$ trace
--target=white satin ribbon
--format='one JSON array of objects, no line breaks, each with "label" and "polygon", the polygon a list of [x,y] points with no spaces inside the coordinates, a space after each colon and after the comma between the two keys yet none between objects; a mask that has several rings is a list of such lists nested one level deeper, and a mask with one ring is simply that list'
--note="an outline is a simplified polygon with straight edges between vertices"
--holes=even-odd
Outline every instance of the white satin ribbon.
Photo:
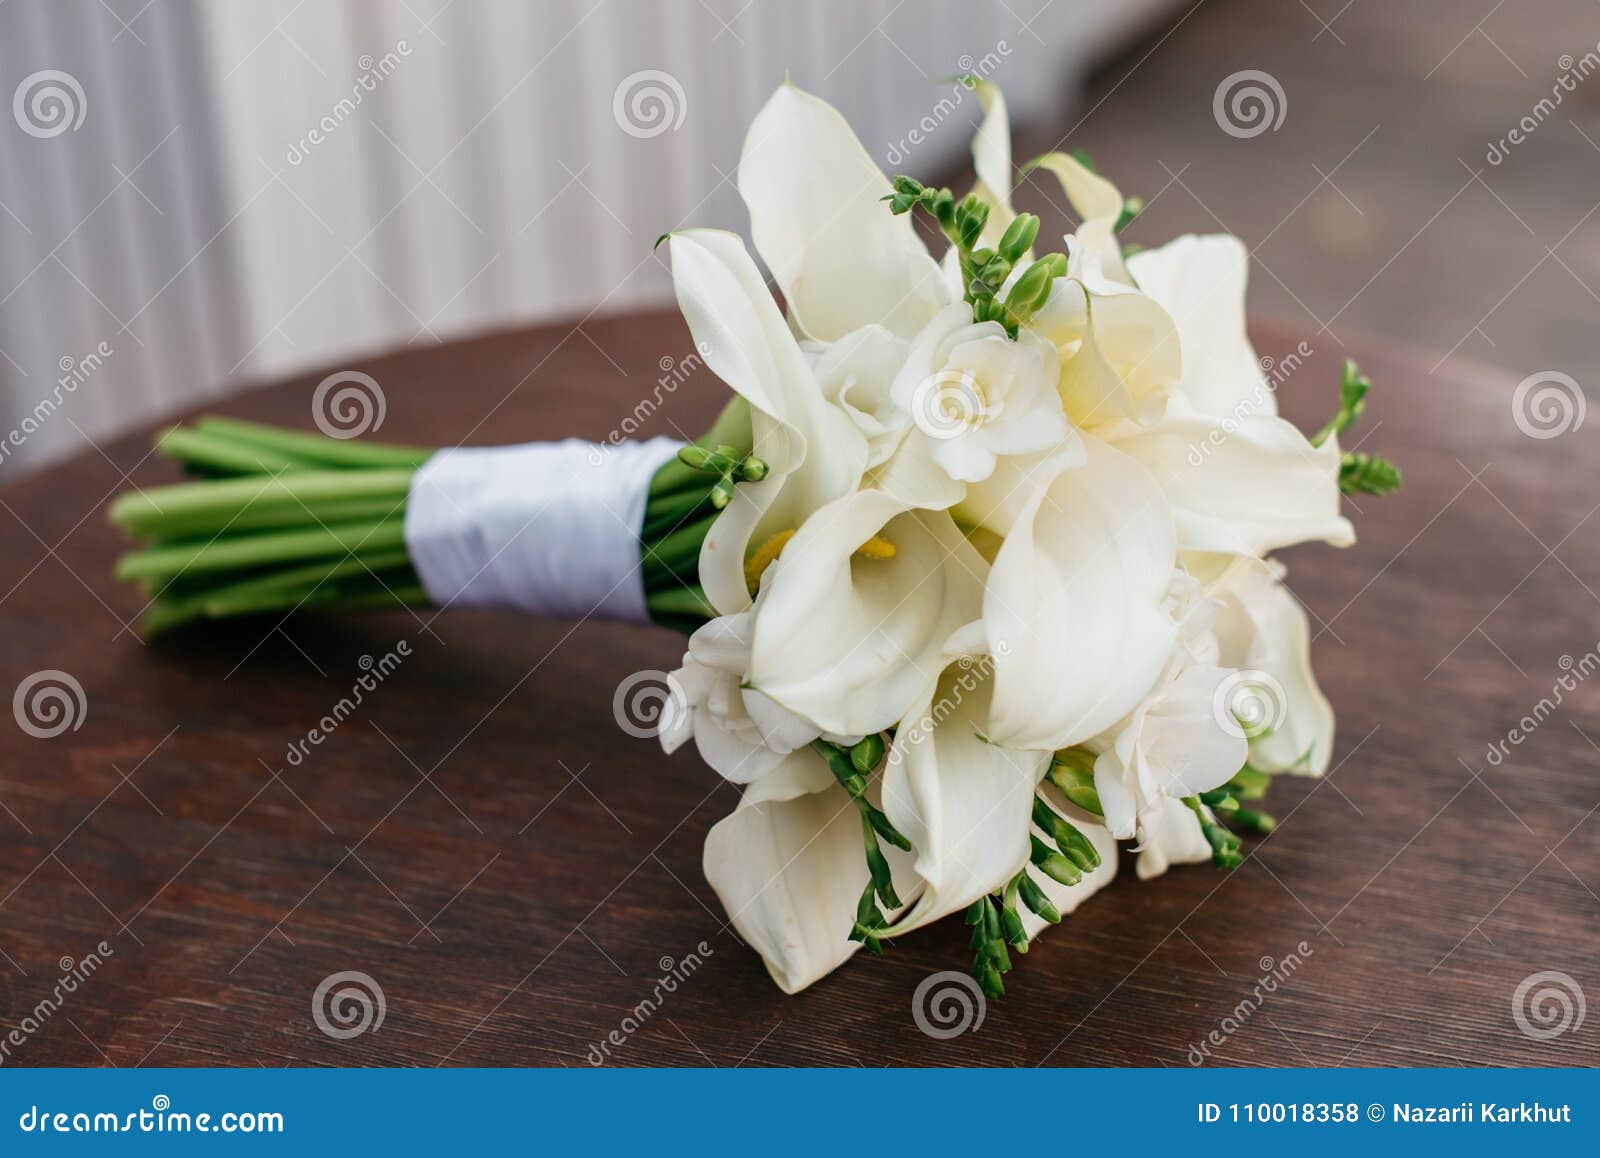
[{"label": "white satin ribbon", "polygon": [[577,439],[505,447],[445,449],[428,458],[412,480],[403,527],[408,552],[429,598],[437,605],[504,607],[552,617],[598,617],[648,623],[639,539],[651,478],[683,444],[670,438],[602,445]]}]

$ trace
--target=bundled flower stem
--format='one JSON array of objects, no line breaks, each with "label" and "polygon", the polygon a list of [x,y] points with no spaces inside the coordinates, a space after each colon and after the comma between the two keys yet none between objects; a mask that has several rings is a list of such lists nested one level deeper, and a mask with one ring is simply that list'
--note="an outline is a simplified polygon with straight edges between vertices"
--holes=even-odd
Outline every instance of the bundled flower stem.
[{"label": "bundled flower stem", "polygon": [[[194,620],[316,609],[421,607],[431,605],[405,544],[405,513],[414,477],[434,450],[338,438],[208,415],[159,435],[156,448],[202,479],[124,493],[111,506],[112,523],[146,545],[119,558],[116,578],[138,584],[151,599],[139,621],[145,635],[158,634]],[[765,466],[750,454],[748,404],[735,398],[704,438],[661,466],[652,478],[639,535],[640,561],[650,616],[657,622],[689,632],[713,614],[695,579],[697,556],[710,524],[729,501],[734,483],[761,478]]]}]

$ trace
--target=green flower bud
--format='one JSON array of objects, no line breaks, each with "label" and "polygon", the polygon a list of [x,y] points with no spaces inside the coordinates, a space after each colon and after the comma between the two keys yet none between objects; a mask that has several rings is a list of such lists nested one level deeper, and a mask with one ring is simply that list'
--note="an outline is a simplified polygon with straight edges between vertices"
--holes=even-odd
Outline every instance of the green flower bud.
[{"label": "green flower bud", "polygon": [[1037,883],[1024,871],[1018,881],[1019,894],[1024,904],[1036,915],[1052,924],[1059,923],[1062,918],[1060,913]]},{"label": "green flower bud", "polygon": [[876,768],[883,758],[885,751],[885,745],[881,734],[875,733],[864,737],[861,741],[851,748],[849,752],[852,764],[858,772],[864,775],[869,774]]},{"label": "green flower bud", "polygon": [[1036,837],[1030,834],[1031,849],[1030,854],[1030,861],[1047,875],[1061,884],[1071,886],[1080,882],[1082,877],[1080,869],[1064,856],[1052,850]]},{"label": "green flower bud", "polygon": [[747,455],[741,461],[737,471],[740,481],[751,482],[757,482],[767,477],[770,469],[769,464],[764,460],[753,455]]},{"label": "green flower bud", "polygon": [[1037,235],[1040,225],[1039,219],[1031,214],[1024,213],[1018,215],[1006,229],[997,247],[1000,253],[1013,263],[1017,262],[1032,245]]}]

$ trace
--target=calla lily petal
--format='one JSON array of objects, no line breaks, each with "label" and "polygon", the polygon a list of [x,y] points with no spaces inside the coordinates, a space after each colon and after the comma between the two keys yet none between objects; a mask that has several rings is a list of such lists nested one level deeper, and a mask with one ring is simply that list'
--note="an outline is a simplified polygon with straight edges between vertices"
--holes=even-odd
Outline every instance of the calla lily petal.
[{"label": "calla lily petal", "polygon": [[1275,396],[1268,387],[1245,328],[1245,295],[1249,254],[1242,241],[1229,235],[1185,236],[1158,248],[1142,251],[1127,260],[1127,267],[1143,292],[1165,309],[1177,327],[1182,347],[1182,377],[1180,388],[1187,401],[1199,412],[1219,417],[1277,413]]},{"label": "calla lily petal", "polygon": [[1167,395],[1181,378],[1182,354],[1179,335],[1166,311],[1149,297],[1104,280],[1087,282],[1070,277],[1056,280],[1043,307],[1037,312],[1029,326],[1055,343],[1063,357],[1060,393],[1068,416],[1081,428],[1094,428],[1123,418],[1147,423],[1160,416]]},{"label": "calla lily petal", "polygon": [[989,733],[992,740],[1014,748],[1055,750],[1089,739],[1126,715],[1151,688],[1173,649],[1178,629],[1166,605],[1177,553],[1171,510],[1158,485],[1137,462],[1097,439],[1085,435],[1083,465],[1059,470],[1024,503],[994,561],[982,613],[995,659],[995,705]]},{"label": "calla lily petal", "polygon": [[[703,863],[705,874],[742,939],[758,951],[778,987],[790,994],[800,991],[848,959],[860,946],[848,939],[859,899],[869,879],[863,855],[861,821],[856,807],[815,752],[805,748],[790,755],[781,768],[748,788],[735,812],[713,826],[706,838]],[[908,855],[886,844],[885,850],[898,894],[909,899],[918,887]]]},{"label": "calla lily petal", "polygon": [[[882,491],[864,490],[839,500],[811,516],[785,546],[763,582],[763,607],[755,625],[748,684],[831,734],[860,735],[881,731],[898,722],[941,665],[942,647],[957,628],[979,617],[988,567],[944,512],[912,510]],[[873,539],[892,548],[890,557],[871,557],[860,550]]]},{"label": "calla lily petal", "polygon": [[755,454],[767,462],[770,472],[759,482],[741,484],[706,536],[700,556],[700,577],[709,601],[723,615],[741,611],[752,602],[744,577],[744,561],[753,535],[797,526],[807,514],[855,488],[867,463],[867,444],[846,415],[823,399],[807,363],[742,242],[734,234],[711,230],[691,230],[672,234],[669,243],[677,299],[699,350],[711,370],[751,404]]},{"label": "calla lily petal", "polygon": [[755,245],[780,286],[796,324],[806,337],[829,342],[872,322],[903,336],[913,335],[948,298],[938,268],[915,233],[908,216],[893,216],[881,199],[892,191],[890,183],[861,145],[843,117],[831,105],[787,83],[779,87],[751,124],[738,167],[738,186],[748,208]]},{"label": "calla lily petal", "polygon": [[1293,424],[1272,415],[1252,415],[1236,422],[1209,417],[1182,406],[1175,400],[1165,417],[1154,426],[1116,434],[1113,445],[1145,466],[1168,494],[1176,518],[1180,544],[1184,550],[1256,555],[1305,541],[1319,540],[1345,547],[1354,541],[1353,527],[1339,512],[1339,450],[1336,437],[1315,448]]},{"label": "calla lily petal", "polygon": [[993,683],[989,658],[965,656],[947,668],[900,722],[883,775],[884,811],[897,830],[908,838],[916,853],[915,870],[927,885],[919,901],[895,927],[896,934],[930,923],[1003,886],[1027,858],[1033,794],[1051,754],[1010,749],[986,740],[982,731],[988,720]]}]

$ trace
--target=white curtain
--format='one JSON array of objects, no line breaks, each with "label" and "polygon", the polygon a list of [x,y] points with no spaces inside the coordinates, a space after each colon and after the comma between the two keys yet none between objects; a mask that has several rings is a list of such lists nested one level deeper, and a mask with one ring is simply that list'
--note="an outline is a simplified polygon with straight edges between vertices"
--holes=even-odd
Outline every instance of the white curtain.
[{"label": "white curtain", "polygon": [[965,0],[784,3],[776,0],[349,0],[345,2],[146,0],[12,0],[0,7],[0,95],[12,97],[10,116],[0,120],[0,479],[240,384],[307,367],[344,368],[385,347],[665,301],[670,283],[652,242],[679,224],[745,225],[731,180],[745,124],[784,74],[839,105],[884,168],[933,175],[959,159],[978,111],[947,79],[958,71],[984,71],[1004,87],[1016,119],[1059,113],[1094,60],[1137,31],[1166,0]]}]

